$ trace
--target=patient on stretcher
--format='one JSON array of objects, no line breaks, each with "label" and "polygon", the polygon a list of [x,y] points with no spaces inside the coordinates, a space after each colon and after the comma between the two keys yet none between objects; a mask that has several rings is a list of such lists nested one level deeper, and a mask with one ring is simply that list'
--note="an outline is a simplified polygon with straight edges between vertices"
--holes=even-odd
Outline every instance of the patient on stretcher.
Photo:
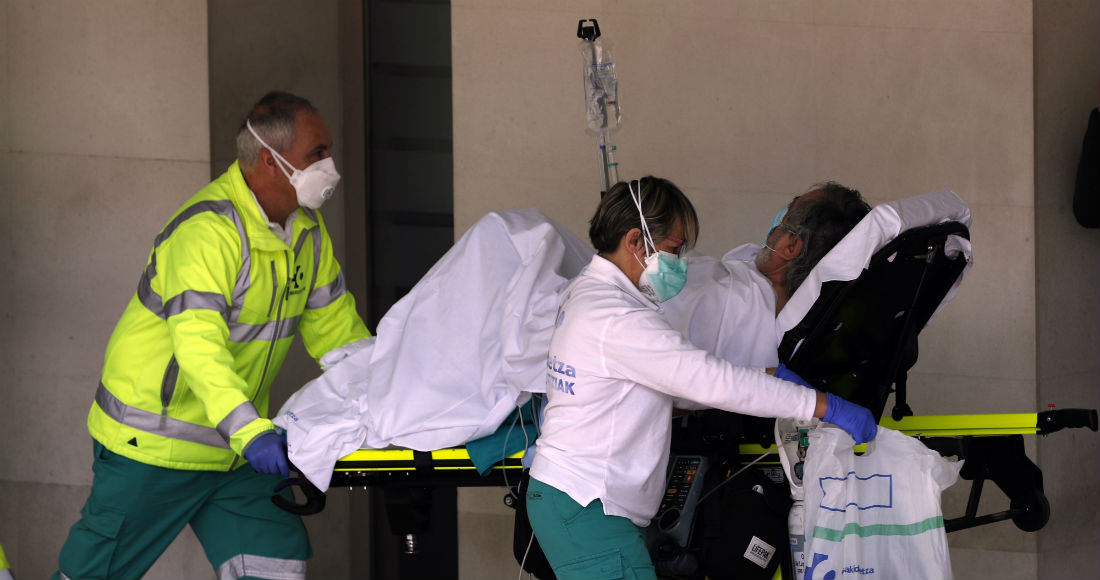
[{"label": "patient on stretcher", "polygon": [[737,365],[774,368],[779,362],[776,349],[775,318],[817,262],[866,216],[870,209],[858,191],[833,182],[815,184],[804,193],[794,197],[765,232],[764,245],[746,244],[733,249],[720,259],[704,256],[689,256],[688,283],[681,293],[662,304],[664,314],[674,328],[681,331],[693,344]]},{"label": "patient on stretcher", "polygon": [[[396,446],[424,451],[457,446],[492,434],[510,413],[545,388],[543,370],[557,307],[557,293],[589,260],[593,252],[587,244],[534,209],[490,213],[477,222],[383,318],[374,337],[335,351],[321,360],[326,372],[292,395],[274,421],[287,430],[290,459],[317,488],[326,490],[336,461],[356,449]],[[824,193],[796,196],[780,224],[767,231],[766,246],[748,244],[734,249],[720,259],[689,255],[688,284],[678,297],[663,304],[667,316],[693,343],[742,366],[774,367],[778,362],[777,347],[784,332],[796,325],[814,302],[824,281],[855,279],[876,250],[908,228],[954,220],[970,225],[969,207],[951,191],[942,191],[879,205],[860,221],[858,194],[831,183],[815,188],[832,187],[842,199],[858,198],[832,235],[824,235],[810,203]],[[968,245],[961,249],[970,261]]]}]

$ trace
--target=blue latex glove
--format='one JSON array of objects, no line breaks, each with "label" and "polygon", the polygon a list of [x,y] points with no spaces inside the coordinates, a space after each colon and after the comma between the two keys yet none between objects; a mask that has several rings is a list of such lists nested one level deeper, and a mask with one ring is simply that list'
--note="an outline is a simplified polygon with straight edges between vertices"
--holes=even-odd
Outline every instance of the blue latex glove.
[{"label": "blue latex glove", "polygon": [[774,377],[798,384],[810,388],[815,389],[817,388],[806,381],[783,364],[781,362],[775,370]]},{"label": "blue latex glove", "polygon": [[260,473],[275,475],[281,475],[285,478],[289,478],[289,464],[287,456],[287,448],[286,435],[271,431],[259,436],[245,449],[244,456],[256,471]]},{"label": "blue latex glove", "polygon": [[824,421],[840,427],[850,434],[857,444],[865,443],[874,439],[877,434],[877,425],[871,412],[866,408],[848,401],[831,393],[826,393],[827,405]]}]

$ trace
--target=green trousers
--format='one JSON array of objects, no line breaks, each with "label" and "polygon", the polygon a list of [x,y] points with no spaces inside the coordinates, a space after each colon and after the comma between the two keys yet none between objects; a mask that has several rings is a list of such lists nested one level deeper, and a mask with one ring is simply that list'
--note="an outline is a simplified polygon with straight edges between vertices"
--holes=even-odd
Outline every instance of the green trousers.
[{"label": "green trousers", "polygon": [[144,464],[113,453],[96,442],[94,446],[94,478],[91,493],[59,554],[59,571],[52,577],[76,579],[90,578],[133,579],[141,578],[188,523],[199,540],[218,578],[305,578],[306,562],[312,555],[307,533],[299,517],[283,511],[271,502],[274,487],[281,481],[278,476],[259,474],[248,466],[228,472],[174,470]]},{"label": "green trousers", "polygon": [[602,502],[597,499],[583,507],[563,492],[532,477],[526,496],[528,517],[538,542],[552,567],[558,580],[656,580],[656,573],[647,549],[643,530],[625,517],[604,515]]}]

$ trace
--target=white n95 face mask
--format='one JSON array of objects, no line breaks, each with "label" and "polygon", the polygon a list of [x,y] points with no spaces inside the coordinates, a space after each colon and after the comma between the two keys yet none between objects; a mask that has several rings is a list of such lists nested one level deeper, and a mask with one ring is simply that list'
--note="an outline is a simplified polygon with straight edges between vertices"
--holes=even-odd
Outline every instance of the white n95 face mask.
[{"label": "white n95 face mask", "polygon": [[688,262],[685,258],[663,251],[657,251],[647,226],[641,206],[640,197],[640,187],[637,195],[633,192],[632,183],[627,184],[632,197],[639,211],[644,246],[646,253],[643,272],[639,279],[638,286],[642,293],[655,302],[664,302],[677,295],[685,287]]},{"label": "white n95 face mask", "polygon": [[[311,209],[319,209],[324,202],[331,198],[340,179],[340,176],[331,157],[320,160],[310,165],[303,170],[297,169],[263,140],[251,126],[250,122],[246,120],[246,126],[252,134],[277,160],[277,164],[286,176],[295,190],[299,205]],[[287,172],[288,166],[293,173]]]}]

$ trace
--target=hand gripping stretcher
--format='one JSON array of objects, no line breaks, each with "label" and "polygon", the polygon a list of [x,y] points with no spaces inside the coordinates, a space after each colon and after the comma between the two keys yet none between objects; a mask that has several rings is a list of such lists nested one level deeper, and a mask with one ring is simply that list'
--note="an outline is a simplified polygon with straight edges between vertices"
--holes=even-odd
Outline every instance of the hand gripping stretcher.
[{"label": "hand gripping stretcher", "polygon": [[[820,290],[800,320],[791,321],[779,345],[779,359],[815,386],[869,408],[882,425],[921,439],[927,446],[943,454],[966,460],[960,475],[972,484],[965,513],[944,520],[948,532],[1011,519],[1020,530],[1037,531],[1047,523],[1050,513],[1040,469],[1025,455],[1023,436],[1046,435],[1067,428],[1098,429],[1095,409],[1056,409],[1039,412],[963,415],[914,415],[907,401],[907,373],[917,360],[919,331],[951,296],[968,264],[969,232],[963,222],[948,221],[907,229],[873,253],[860,273],[851,280],[818,279]],[[686,565],[681,557],[693,550],[692,538],[699,538],[706,523],[694,517],[719,506],[698,504],[750,464],[779,473],[774,421],[708,409],[676,418],[669,490],[655,520],[651,552],[659,569],[682,577],[706,575],[705,559],[692,558]],[[506,503],[514,506],[522,496],[524,450],[507,455],[482,476],[465,446],[428,451],[405,449],[360,449],[336,461],[330,487],[380,486],[386,489],[413,490],[444,486],[509,486]],[[391,531],[409,537],[421,531],[430,502],[425,495],[410,504],[402,493],[403,516],[390,517]],[[305,500],[295,504],[276,496],[272,501],[297,514],[318,513],[325,505],[325,495],[303,477],[296,481]],[[979,501],[987,479],[999,487],[1009,499],[1007,509],[979,515]],[[528,559],[526,569],[543,579],[552,577],[552,570]],[[523,560],[527,537],[517,539],[517,560]],[[525,516],[521,508],[517,515],[517,531],[526,528]],[[711,475],[703,478],[699,466],[706,466]],[[894,404],[886,413],[891,394]]]}]

